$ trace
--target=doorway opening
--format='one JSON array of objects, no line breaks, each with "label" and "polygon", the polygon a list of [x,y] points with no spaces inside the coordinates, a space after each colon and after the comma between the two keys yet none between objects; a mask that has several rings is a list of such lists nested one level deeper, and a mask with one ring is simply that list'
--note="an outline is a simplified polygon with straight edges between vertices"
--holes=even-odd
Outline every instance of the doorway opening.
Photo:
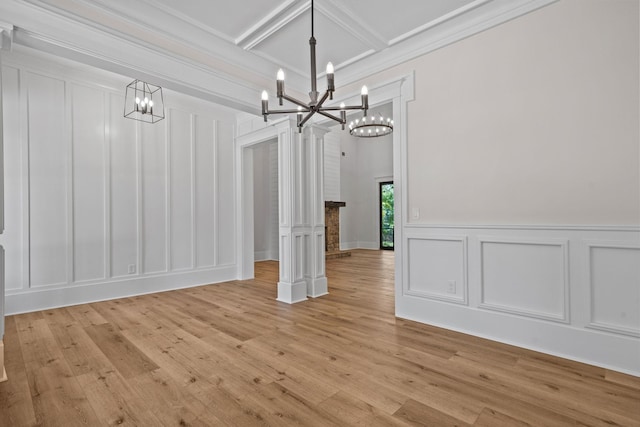
[{"label": "doorway opening", "polygon": [[279,261],[279,202],[278,179],[278,148],[277,139],[268,141],[259,143],[251,147],[253,160],[253,210],[254,234],[253,239],[254,245],[254,261]]},{"label": "doorway opening", "polygon": [[385,250],[394,250],[394,186],[393,181],[379,182],[379,233],[380,249]]}]

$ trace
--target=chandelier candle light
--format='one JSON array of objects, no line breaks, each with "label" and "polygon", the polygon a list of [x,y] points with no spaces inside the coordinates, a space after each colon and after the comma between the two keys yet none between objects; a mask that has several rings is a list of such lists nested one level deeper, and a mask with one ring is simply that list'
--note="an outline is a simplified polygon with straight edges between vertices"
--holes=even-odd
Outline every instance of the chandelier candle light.
[{"label": "chandelier candle light", "polygon": [[[316,70],[316,54],[315,50],[316,40],[314,36],[314,2],[311,0],[311,38],[309,39],[311,63],[311,90],[309,93],[310,101],[306,103],[290,96],[285,93],[284,72],[282,69],[278,70],[276,85],[277,90],[276,95],[279,101],[279,105],[283,106],[283,99],[298,106],[297,109],[289,109],[269,110],[268,102],[269,96],[266,90],[262,92],[262,113],[265,123],[269,114],[297,114],[297,126],[300,133],[305,123],[316,113],[333,120],[341,124],[344,131],[346,120],[346,110],[363,110],[366,118],[368,108],[368,92],[366,86],[362,86],[361,97],[361,105],[353,106],[346,106],[343,102],[338,106],[328,107],[323,105],[327,99],[332,100],[335,89],[334,69],[333,64],[329,62],[326,69],[327,83],[327,88],[323,96],[319,99],[319,92],[317,91]],[[339,117],[330,112],[339,111]]]}]

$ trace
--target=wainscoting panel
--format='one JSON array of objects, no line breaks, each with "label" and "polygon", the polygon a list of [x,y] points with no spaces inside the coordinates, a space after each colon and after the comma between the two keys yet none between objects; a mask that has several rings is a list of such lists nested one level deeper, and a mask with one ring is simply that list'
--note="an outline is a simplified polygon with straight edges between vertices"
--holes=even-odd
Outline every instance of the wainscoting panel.
[{"label": "wainscoting panel", "polygon": [[635,246],[615,244],[587,243],[590,268],[589,273],[591,309],[590,327],[608,331],[640,337],[640,245]]},{"label": "wainscoting panel", "polygon": [[193,268],[192,242],[193,238],[193,196],[192,191],[193,187],[192,176],[193,167],[192,163],[193,143],[192,123],[190,113],[172,107],[168,112],[169,140],[169,203],[170,209],[169,213],[170,227],[170,270],[174,271]]},{"label": "wainscoting panel", "polygon": [[[20,81],[18,68],[10,67],[1,67],[3,88],[2,93],[4,105],[13,107],[3,109],[4,153],[4,172],[5,176],[15,177],[15,185],[4,185],[4,213],[5,229],[1,239],[5,241],[21,241],[23,234],[28,231],[28,198],[23,198],[21,189],[23,185],[23,181],[28,178],[28,157],[21,154],[28,148],[24,145],[11,143],[11,141],[19,141],[21,137],[21,119],[26,118],[22,112],[26,107],[26,98],[20,95]],[[6,264],[14,267],[5,270],[5,291],[19,290],[28,287],[28,253],[23,245],[12,245],[5,248],[5,256]]]},{"label": "wainscoting panel", "polygon": [[168,122],[166,119],[153,126],[140,124],[141,135],[142,181],[141,197],[142,207],[142,251],[143,255],[141,269],[142,273],[161,273],[168,271],[168,247],[170,243],[168,239],[168,201],[167,197],[168,177],[168,150],[166,126]]},{"label": "wainscoting panel", "polygon": [[[403,228],[402,244],[405,255],[401,276],[404,287],[396,290],[396,316],[405,318],[640,376],[640,228],[635,226],[436,226],[412,224]],[[462,304],[464,295],[448,296],[448,283],[454,280],[468,284],[467,304]]]},{"label": "wainscoting panel", "polygon": [[72,165],[73,253],[73,281],[78,282],[105,279],[107,263],[105,257],[108,253],[105,247],[106,237],[106,214],[110,212],[106,198],[106,164],[108,152],[105,137],[105,93],[98,89],[70,83],[72,160]]},{"label": "wainscoting panel", "polygon": [[[21,91],[26,97],[27,114],[23,134],[27,136],[29,158],[29,192],[23,193],[29,200],[30,269],[29,274],[30,287],[39,287],[67,283],[71,278],[69,268],[70,254],[67,248],[71,248],[70,227],[70,186],[71,156],[69,134],[65,114],[66,106],[65,81],[33,73],[26,72],[21,74],[24,80]],[[11,177],[5,176],[5,186],[12,185]],[[13,160],[5,157],[5,163]],[[12,144],[7,139],[5,145]]]},{"label": "wainscoting panel", "polygon": [[6,110],[4,150],[7,200],[6,232],[0,236],[0,244],[7,249],[7,268],[6,313],[11,314],[236,279],[233,134],[235,116],[229,111],[213,104],[168,91],[165,95],[166,119],[153,125],[123,118],[124,87],[131,80],[68,62],[51,64],[54,59],[9,52],[3,55],[2,79],[4,100],[15,107]]},{"label": "wainscoting panel", "polygon": [[111,277],[123,277],[137,273],[139,269],[138,250],[139,241],[138,236],[138,183],[139,177],[138,158],[139,143],[136,137],[136,122],[132,120],[122,120],[122,106],[124,102],[124,96],[110,94],[109,113],[110,183],[110,194],[109,203],[111,208],[110,215],[110,262]]},{"label": "wainscoting panel", "polygon": [[568,321],[568,249],[566,241],[553,242],[518,240],[509,241],[482,237],[479,240],[480,244],[482,273],[481,280],[481,308],[497,310],[520,315],[564,322]]},{"label": "wainscoting panel", "polygon": [[406,294],[414,296],[463,304],[467,304],[467,279],[466,260],[467,254],[465,237],[440,236],[436,238],[408,238],[408,249],[407,256],[412,267],[409,272]]},{"label": "wainscoting panel", "polygon": [[216,229],[217,219],[217,206],[216,189],[218,180],[216,170],[210,166],[217,163],[216,147],[217,143],[216,122],[205,116],[195,115],[194,120],[195,148],[194,158],[195,170],[195,215],[196,267],[208,267],[216,265],[216,253],[215,238],[218,234]]}]

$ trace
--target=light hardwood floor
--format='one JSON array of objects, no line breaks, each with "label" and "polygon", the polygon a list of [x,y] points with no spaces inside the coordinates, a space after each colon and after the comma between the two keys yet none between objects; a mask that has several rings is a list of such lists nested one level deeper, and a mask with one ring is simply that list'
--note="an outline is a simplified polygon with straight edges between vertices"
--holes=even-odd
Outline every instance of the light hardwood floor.
[{"label": "light hardwood floor", "polygon": [[367,426],[493,426],[640,426],[640,379],[611,371],[404,320],[394,318],[393,252],[354,251],[352,257],[326,261],[331,295],[294,305],[276,302],[277,262],[264,262],[256,264],[256,280],[226,283],[7,317],[5,343],[8,382],[0,384],[0,426],[54,425],[59,426],[89,425],[192,426],[234,425]]}]

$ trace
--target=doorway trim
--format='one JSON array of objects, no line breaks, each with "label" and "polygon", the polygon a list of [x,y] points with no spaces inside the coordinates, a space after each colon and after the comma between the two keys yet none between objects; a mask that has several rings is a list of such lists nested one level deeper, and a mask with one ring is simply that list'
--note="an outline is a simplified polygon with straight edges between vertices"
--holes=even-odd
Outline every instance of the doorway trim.
[{"label": "doorway trim", "polygon": [[[403,240],[405,221],[404,214],[409,209],[404,205],[407,198],[407,189],[405,184],[407,180],[408,110],[408,103],[414,100],[414,71],[377,83],[370,84],[369,99],[371,107],[392,102],[394,126],[393,139],[393,164],[395,233],[394,237],[396,308],[398,300],[398,293],[402,293],[404,266],[405,262]],[[254,278],[253,227],[253,203],[252,198],[253,160],[248,148],[256,144],[278,138],[280,128],[294,128],[295,124],[291,119],[285,118],[267,126],[236,137],[235,142],[236,186],[236,212],[238,219],[236,223],[237,237],[237,276],[239,281]],[[351,98],[357,102],[358,96],[355,92]],[[279,150],[278,154],[279,158],[283,155]],[[343,101],[347,104],[350,98]]]},{"label": "doorway trim", "polygon": [[237,137],[235,141],[235,158],[237,190],[235,199],[236,209],[236,219],[237,245],[236,249],[237,271],[237,279],[242,280],[254,279],[254,220],[253,183],[253,155],[252,148],[258,144],[278,139],[278,125],[265,127]]}]

